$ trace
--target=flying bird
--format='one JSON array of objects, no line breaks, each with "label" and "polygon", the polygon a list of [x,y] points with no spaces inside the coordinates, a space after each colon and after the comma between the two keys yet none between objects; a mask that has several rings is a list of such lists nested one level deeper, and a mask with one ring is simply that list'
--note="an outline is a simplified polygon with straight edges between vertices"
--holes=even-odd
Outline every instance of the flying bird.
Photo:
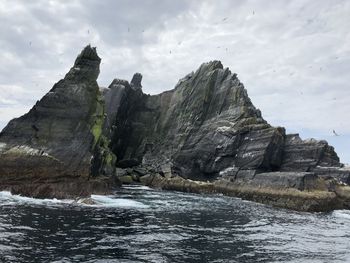
[{"label": "flying bird", "polygon": [[333,134],[336,136],[339,136],[339,134],[337,134],[335,130],[333,130]]},{"label": "flying bird", "polygon": [[225,21],[229,18],[227,17],[226,17],[221,20],[224,21]]}]

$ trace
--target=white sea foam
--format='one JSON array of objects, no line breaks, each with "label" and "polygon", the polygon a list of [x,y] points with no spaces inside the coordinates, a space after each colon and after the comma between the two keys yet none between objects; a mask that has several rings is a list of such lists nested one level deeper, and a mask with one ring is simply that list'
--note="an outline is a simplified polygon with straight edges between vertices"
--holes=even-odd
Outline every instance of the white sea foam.
[{"label": "white sea foam", "polygon": [[148,187],[149,186],[137,185],[124,185],[122,188],[130,190],[152,190],[152,188]]},{"label": "white sea foam", "polygon": [[[119,198],[113,198],[112,196],[96,195],[91,195],[91,199],[97,203],[97,205],[98,206],[113,207],[132,208],[147,208],[150,207],[140,202],[129,199]],[[96,205],[92,205],[95,206],[96,206]]]},{"label": "white sea foam", "polygon": [[337,210],[333,211],[332,215],[333,213],[333,217],[334,216],[339,218],[348,219],[350,220],[350,210]]},{"label": "white sea foam", "polygon": [[59,205],[79,205],[95,207],[111,207],[134,208],[148,208],[148,206],[140,202],[129,199],[119,198],[113,198],[113,196],[91,195],[91,199],[96,203],[92,205],[80,203],[74,200],[68,199],[63,200],[53,199],[41,199],[26,197],[18,195],[14,195],[7,191],[0,191],[0,205],[10,205],[23,204],[46,205],[50,206]]},{"label": "white sea foam", "polygon": [[74,200],[68,200],[48,199],[41,199],[26,197],[18,195],[14,195],[12,194],[8,191],[0,191],[0,205],[9,204],[17,204],[15,203],[23,204],[27,203],[39,205],[44,205],[51,204],[49,205],[56,204],[69,204],[74,202]]}]

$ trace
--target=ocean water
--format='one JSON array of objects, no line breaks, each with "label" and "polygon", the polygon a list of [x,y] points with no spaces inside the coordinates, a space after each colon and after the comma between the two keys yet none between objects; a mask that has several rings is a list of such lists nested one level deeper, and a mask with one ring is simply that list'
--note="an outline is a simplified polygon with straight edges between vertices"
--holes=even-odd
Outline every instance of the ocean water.
[{"label": "ocean water", "polygon": [[350,211],[340,210],[329,213],[302,213],[281,209],[277,209],[236,198],[214,195],[203,195],[155,190],[140,186],[130,186],[120,189],[112,196],[103,196],[93,195],[96,205],[86,205],[67,200],[41,200],[11,195],[9,192],[0,192],[0,262],[156,262],[350,262]]}]

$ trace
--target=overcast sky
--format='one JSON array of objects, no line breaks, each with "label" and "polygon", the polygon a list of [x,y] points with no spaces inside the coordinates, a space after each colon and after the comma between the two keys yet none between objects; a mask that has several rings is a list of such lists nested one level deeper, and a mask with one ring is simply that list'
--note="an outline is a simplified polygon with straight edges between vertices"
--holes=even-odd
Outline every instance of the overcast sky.
[{"label": "overcast sky", "polygon": [[[115,78],[131,79],[134,72],[142,72],[144,92],[154,94],[173,88],[180,78],[199,67],[201,63],[216,59],[236,73],[245,86],[255,106],[261,109],[264,118],[273,125],[286,127],[289,133],[299,132],[303,138],[325,139],[334,146],[343,162],[350,163],[350,24],[350,1],[323,0],[311,1],[265,0],[245,1],[219,0],[205,1],[165,0],[120,1],[106,0],[32,1],[0,0],[0,130],[11,119],[25,113],[68,71],[81,49],[89,43],[96,47],[102,60],[101,71],[98,81],[101,86],[107,86]],[[335,137],[333,130],[340,135]]]}]

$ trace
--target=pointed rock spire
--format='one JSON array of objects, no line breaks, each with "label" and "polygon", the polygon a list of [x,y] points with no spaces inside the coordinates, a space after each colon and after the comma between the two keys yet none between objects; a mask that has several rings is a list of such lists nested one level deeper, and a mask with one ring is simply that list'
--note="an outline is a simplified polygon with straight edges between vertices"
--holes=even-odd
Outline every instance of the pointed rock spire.
[{"label": "pointed rock spire", "polygon": [[[95,49],[89,45],[79,54],[73,66],[64,79],[57,82],[51,90],[27,113],[21,117],[13,120],[5,127],[0,136],[0,156],[0,190],[5,185],[16,185],[16,193],[41,198],[73,198],[82,193],[89,196],[99,183],[107,192],[116,184],[113,178],[108,184],[100,175],[113,175],[113,164],[116,157],[107,149],[108,140],[101,135],[105,118],[104,102],[100,94],[96,80],[99,73],[99,65],[101,60],[98,56]],[[16,183],[21,175],[21,184]]]},{"label": "pointed rock spire", "polygon": [[87,45],[81,52],[76,59],[74,65],[67,74],[65,78],[67,79],[86,80],[97,80],[97,78],[100,72],[99,66],[100,66],[101,59],[98,55],[95,47],[91,47],[90,45]]},{"label": "pointed rock spire", "polygon": [[141,80],[142,82],[142,74],[138,73],[135,73],[133,76],[133,77],[130,84],[131,84],[131,86],[135,89],[139,89],[137,88],[141,89],[142,87]]}]

